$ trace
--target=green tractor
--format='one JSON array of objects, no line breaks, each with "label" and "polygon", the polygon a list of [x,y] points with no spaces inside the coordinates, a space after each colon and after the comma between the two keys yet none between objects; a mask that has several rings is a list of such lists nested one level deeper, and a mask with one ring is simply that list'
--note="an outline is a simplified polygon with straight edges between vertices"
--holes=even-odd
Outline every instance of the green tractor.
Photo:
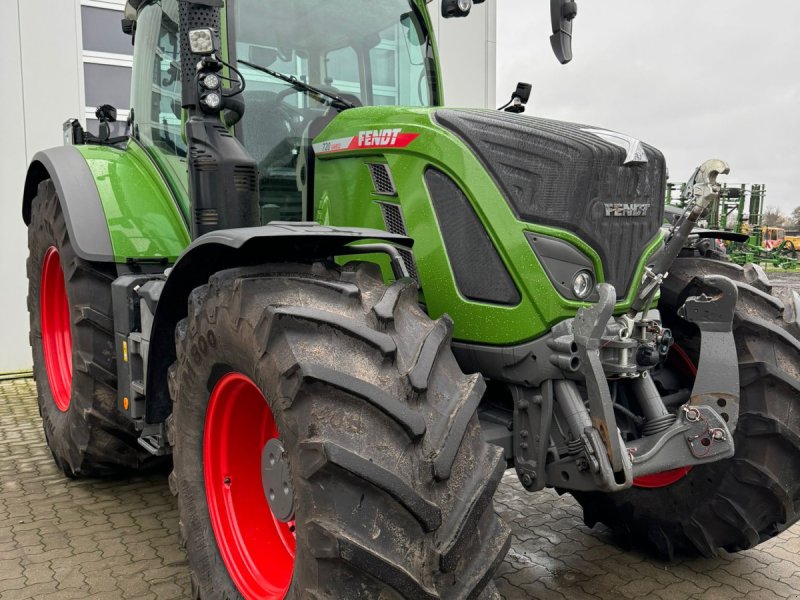
[{"label": "green tractor", "polygon": [[[74,119],[65,125],[66,145],[36,154],[27,174],[22,213],[29,230],[29,303],[34,369],[47,443],[58,466],[71,478],[173,467],[168,484],[178,498],[181,537],[188,553],[194,597],[263,599],[494,598],[492,576],[509,547],[509,530],[494,512],[493,495],[509,467],[531,493],[549,487],[575,495],[590,525],[600,522],[666,556],[750,548],[795,523],[800,495],[800,297],[771,285],[761,269],[700,257],[688,242],[695,223],[717,196],[725,163],[709,160],[692,176],[688,208],[671,227],[662,228],[667,167],[658,149],[613,131],[524,116],[525,85],[504,111],[446,109],[429,13],[424,0],[227,0],[128,0],[123,29],[134,37],[132,107],[125,137],[111,137],[114,108],[100,107],[100,135],[87,134]],[[561,62],[569,61],[574,2],[552,0],[553,48]],[[444,17],[466,17],[474,0],[444,0]]]}]

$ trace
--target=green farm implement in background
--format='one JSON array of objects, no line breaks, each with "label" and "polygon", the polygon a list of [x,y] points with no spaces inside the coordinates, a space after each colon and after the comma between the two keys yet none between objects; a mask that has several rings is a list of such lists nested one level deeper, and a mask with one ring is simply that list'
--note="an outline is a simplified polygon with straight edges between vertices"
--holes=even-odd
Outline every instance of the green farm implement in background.
[{"label": "green farm implement in background", "polygon": [[[707,241],[700,244],[699,251],[707,255],[711,253],[725,254],[730,261],[739,265],[754,263],[777,269],[793,269],[798,267],[798,256],[797,251],[800,247],[798,237],[787,237],[785,228],[763,225],[763,213],[765,208],[766,186],[762,184],[725,184],[720,189],[719,198],[710,205],[704,218],[708,228],[748,236],[746,241],[729,240],[723,244]],[[671,183],[667,187],[666,201],[668,214],[671,209],[675,215],[685,206],[684,196],[687,185]]]}]

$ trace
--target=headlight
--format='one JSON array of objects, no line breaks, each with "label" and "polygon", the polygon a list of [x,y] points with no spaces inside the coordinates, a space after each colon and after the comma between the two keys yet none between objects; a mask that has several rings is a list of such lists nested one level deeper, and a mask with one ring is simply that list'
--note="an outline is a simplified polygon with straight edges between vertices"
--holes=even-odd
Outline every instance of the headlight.
[{"label": "headlight", "polygon": [[591,273],[587,271],[579,271],[574,277],[572,287],[574,293],[576,297],[582,300],[587,298],[592,294],[594,286],[594,279]]}]

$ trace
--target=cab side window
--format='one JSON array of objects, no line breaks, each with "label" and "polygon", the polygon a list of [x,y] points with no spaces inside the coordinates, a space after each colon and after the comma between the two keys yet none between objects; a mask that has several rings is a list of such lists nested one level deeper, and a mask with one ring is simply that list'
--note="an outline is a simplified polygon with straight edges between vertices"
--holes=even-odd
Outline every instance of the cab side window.
[{"label": "cab side window", "polygon": [[134,125],[133,135],[145,146],[159,153],[179,157],[186,157],[186,144],[182,137],[181,110],[181,79],[178,30],[178,0],[160,0],[142,8],[139,14],[136,33],[132,90],[133,121]]}]

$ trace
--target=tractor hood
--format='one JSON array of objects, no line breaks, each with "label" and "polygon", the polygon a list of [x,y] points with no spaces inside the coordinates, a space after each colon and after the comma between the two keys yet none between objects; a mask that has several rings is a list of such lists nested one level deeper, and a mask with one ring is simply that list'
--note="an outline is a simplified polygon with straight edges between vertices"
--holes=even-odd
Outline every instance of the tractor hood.
[{"label": "tractor hood", "polygon": [[618,314],[629,309],[648,262],[663,244],[662,221],[666,170],[662,154],[657,149],[615,132],[495,111],[385,106],[350,109],[338,114],[313,140],[315,159],[310,213],[318,223],[383,229],[414,238],[415,244],[407,266],[420,283],[430,315],[450,314],[455,323],[455,339],[502,345],[533,339],[598,298],[595,292],[580,296],[575,290],[576,275],[611,284],[616,288]]},{"label": "tractor hood", "polygon": [[[445,150],[443,138],[452,136],[459,140],[481,165],[518,221],[568,231],[588,245],[599,257],[606,282],[613,284],[621,300],[629,291],[645,248],[651,246],[663,222],[667,171],[663,154],[655,148],[629,136],[597,127],[562,122],[490,110],[433,108],[367,107],[342,112],[314,141],[315,154],[321,159],[359,155],[426,154],[435,167],[438,163],[456,179],[466,180],[470,168],[462,156]],[[499,200],[495,194],[490,197],[476,189],[466,189],[467,195],[485,208]]]},{"label": "tractor hood", "polygon": [[571,231],[584,240],[599,254],[603,264],[606,282],[613,284],[621,296],[627,291],[643,249],[658,232],[663,220],[666,167],[662,153],[655,148],[628,136],[600,128],[494,111],[441,109],[435,112],[434,118],[437,123],[453,132],[467,144],[491,175],[517,217],[522,221],[553,226]]}]

